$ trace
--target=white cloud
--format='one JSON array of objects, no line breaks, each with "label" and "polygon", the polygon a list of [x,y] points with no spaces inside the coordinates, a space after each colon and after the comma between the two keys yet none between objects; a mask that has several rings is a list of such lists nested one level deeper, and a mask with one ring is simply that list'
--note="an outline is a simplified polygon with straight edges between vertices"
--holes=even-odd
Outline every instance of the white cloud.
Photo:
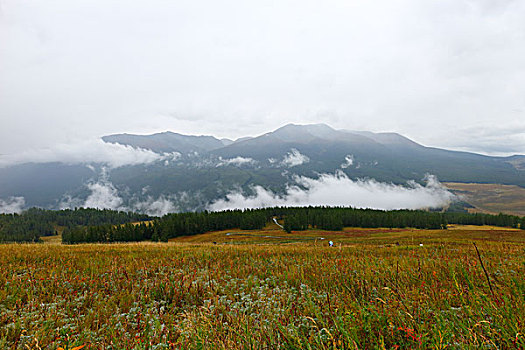
[{"label": "white cloud", "polygon": [[118,191],[111,183],[107,182],[99,182],[95,183],[91,183],[87,185],[91,193],[81,207],[90,208],[106,209],[119,210],[124,210],[123,203],[123,199],[118,195]]},{"label": "white cloud", "polygon": [[21,197],[18,196],[14,197],[10,197],[6,200],[0,199],[0,214],[7,214],[20,213],[23,209],[25,204],[25,200],[24,197]]},{"label": "white cloud", "polygon": [[354,161],[354,156],[352,155],[348,155],[345,157],[345,161],[342,165],[341,163],[341,168],[345,169],[353,165]]},{"label": "white cloud", "polygon": [[[59,209],[71,209],[77,207],[90,208],[107,209],[123,211],[133,211],[143,213],[154,216],[162,216],[166,214],[178,211],[175,195],[167,197],[162,195],[157,198],[149,195],[144,198],[134,196],[127,201],[123,199],[118,190],[112,183],[108,181],[104,168],[99,182],[88,183],[86,186],[91,192],[85,200],[68,195],[63,198],[59,205]],[[144,196],[148,189],[145,186],[140,193]],[[184,198],[184,193],[180,198]]]},{"label": "white cloud", "polygon": [[164,159],[171,160],[177,159],[181,154],[175,153],[171,153],[159,154],[152,151],[119,144],[107,143],[99,139],[93,139],[74,143],[66,144],[58,144],[50,148],[28,150],[17,154],[0,155],[0,167],[32,162],[36,163],[53,162],[61,162],[71,164],[104,163],[111,167],[118,167],[126,165],[130,165],[145,164]]},{"label": "white cloud", "polygon": [[147,196],[146,200],[134,202],[132,205],[132,210],[138,212],[143,213],[154,216],[161,216],[178,211],[176,206],[173,201],[169,199],[164,196],[160,196],[160,197],[156,199],[150,196]]},{"label": "white cloud", "polygon": [[173,152],[171,153],[163,153],[161,159],[164,159],[164,165],[167,166],[171,163],[169,162],[174,162],[181,158],[181,156],[182,156],[180,152]]},{"label": "white cloud", "polygon": [[[505,122],[498,125],[491,125],[490,123],[478,124],[474,126],[466,128],[455,128],[451,129],[447,139],[448,144],[448,148],[453,149],[478,153],[496,156],[498,155],[505,156],[513,155],[517,153],[521,154],[525,154],[525,117],[518,117],[519,113],[513,113],[517,118],[510,122]],[[475,135],[474,139],[471,135]]]},{"label": "white cloud", "polygon": [[239,156],[234,158],[228,159],[222,159],[220,156],[218,165],[216,166],[233,165],[237,166],[253,164],[257,161],[251,158],[247,158]]},{"label": "white cloud", "polygon": [[422,186],[412,181],[405,186],[378,182],[374,180],[352,180],[343,173],[339,172],[333,175],[329,174],[322,175],[317,179],[302,177],[295,178],[298,185],[289,186],[284,195],[280,196],[259,186],[254,187],[255,195],[246,196],[239,192],[231,192],[225,200],[219,200],[209,205],[209,210],[221,210],[239,208],[256,208],[278,206],[319,206],[323,205],[334,206],[350,206],[358,208],[369,208],[389,210],[398,209],[410,209],[433,208],[445,206],[454,200],[455,196],[443,187],[434,176],[426,176],[427,186]]},{"label": "white cloud", "polygon": [[[337,128],[399,132],[426,145],[445,147],[451,146],[498,152],[524,152],[525,141],[518,130],[511,130],[510,135],[478,136],[473,132],[479,123],[486,129],[525,121],[525,35],[525,0],[444,0],[440,1],[398,0],[355,1],[283,0],[278,2],[230,0],[165,1],[161,0],[140,1],[106,0],[75,1],[67,0],[41,1],[2,0],[0,24],[0,149],[2,153],[19,153],[28,148],[39,148],[59,142],[120,132],[147,133],[169,129],[183,133],[201,133],[233,138],[264,133],[288,122],[302,123],[325,122]],[[465,129],[467,140],[450,134],[456,129]]]},{"label": "white cloud", "polygon": [[83,207],[83,205],[85,201],[79,198],[72,197],[71,195],[67,194],[62,197],[58,205],[59,210],[70,209],[78,208]]},{"label": "white cloud", "polygon": [[304,163],[308,163],[310,160],[307,156],[300,153],[297,149],[293,148],[292,150],[285,155],[283,160],[280,164],[287,167],[292,167],[304,164]]}]

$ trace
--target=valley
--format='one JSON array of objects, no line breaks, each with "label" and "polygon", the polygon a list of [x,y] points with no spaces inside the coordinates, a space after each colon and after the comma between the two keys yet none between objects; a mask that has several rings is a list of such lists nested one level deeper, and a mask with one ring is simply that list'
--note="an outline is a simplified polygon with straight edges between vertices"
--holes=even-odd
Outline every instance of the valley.
[{"label": "valley", "polygon": [[0,350],[286,350],[525,349],[525,1],[318,1],[142,1],[0,0]]}]

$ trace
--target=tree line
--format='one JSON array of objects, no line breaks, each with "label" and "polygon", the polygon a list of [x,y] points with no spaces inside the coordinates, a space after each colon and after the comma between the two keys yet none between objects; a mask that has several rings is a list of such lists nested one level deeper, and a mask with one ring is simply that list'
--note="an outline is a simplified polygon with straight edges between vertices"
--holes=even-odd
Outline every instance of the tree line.
[{"label": "tree line", "polygon": [[151,216],[130,212],[124,212],[104,209],[82,208],[70,209],[54,211],[37,208],[31,208],[19,214],[0,214],[0,242],[37,242],[41,241],[40,237],[58,234],[56,228],[59,226],[67,227],[113,225],[117,225],[139,221],[150,220]]},{"label": "tree line", "polygon": [[192,235],[213,231],[225,230],[234,228],[248,230],[262,229],[268,221],[269,217],[265,209],[255,209],[253,210],[233,210],[218,212],[193,212],[169,214],[148,224],[134,225],[128,224],[124,225],[112,226],[107,225],[96,227],[77,227],[64,230],[62,237],[62,242],[67,244],[82,243],[107,242],[130,242],[146,240],[166,242],[172,237]]},{"label": "tree line", "polygon": [[487,225],[493,226],[504,227],[520,228],[525,230],[525,217],[520,218],[519,216],[510,215],[499,213],[501,214],[496,215],[477,213],[469,214],[471,213],[444,213],[445,217],[451,224],[472,225],[482,226]]},{"label": "tree line", "polygon": [[335,231],[339,231],[346,227],[379,228],[377,227],[398,228],[403,228],[407,227],[423,229],[446,229],[447,222],[443,214],[434,212],[406,210],[386,211],[367,209],[339,208],[314,207],[312,208],[287,208],[286,212],[281,214],[284,218],[284,229],[288,232],[305,230],[309,228],[314,228]]},{"label": "tree line", "polygon": [[55,232],[55,227],[49,222],[40,220],[29,216],[14,214],[0,214],[0,242],[39,242],[41,236],[53,235]]},{"label": "tree line", "polygon": [[493,215],[487,214],[445,213],[416,210],[400,210],[388,211],[339,207],[276,207],[272,208],[240,210],[230,210],[218,212],[210,212],[206,211],[168,214],[149,223],[143,223],[139,225],[105,225],[94,227],[73,227],[64,231],[62,238],[63,243],[70,244],[96,242],[127,242],[148,240],[165,242],[174,237],[200,234],[207,232],[233,229],[252,230],[261,229],[274,218],[284,221],[284,230],[288,232],[306,230],[312,228],[335,231],[339,231],[346,227],[379,228],[377,227],[398,228],[439,229],[447,229],[447,224],[491,225],[505,227],[520,227],[525,230],[525,218],[505,214]]},{"label": "tree line", "polygon": [[[312,228],[337,231],[347,227],[375,228],[380,227],[395,228],[446,229],[448,224],[477,225],[489,225],[525,229],[525,217],[502,214],[497,215],[450,212],[433,212],[418,210],[402,210],[388,211],[342,207],[276,207],[263,209],[231,210],[219,212],[193,212],[169,214],[161,218],[153,218],[144,214],[103,209],[80,208],[55,211],[33,208],[19,214],[0,214],[0,242],[40,242],[40,237],[57,234],[57,227],[65,227],[62,236],[63,243],[151,241],[164,241],[178,236],[193,235],[213,231],[234,229],[251,230],[261,229],[274,217],[282,221],[286,232],[300,231]],[[132,222],[143,222],[133,226]]]},{"label": "tree line", "polygon": [[91,226],[109,224],[124,224],[129,222],[133,222],[150,220],[152,218],[145,214],[112,210],[108,209],[82,208],[55,210],[48,210],[37,208],[32,208],[23,212],[21,215],[28,217],[37,218],[44,221],[53,223],[59,226],[70,227],[80,225],[87,226]]}]

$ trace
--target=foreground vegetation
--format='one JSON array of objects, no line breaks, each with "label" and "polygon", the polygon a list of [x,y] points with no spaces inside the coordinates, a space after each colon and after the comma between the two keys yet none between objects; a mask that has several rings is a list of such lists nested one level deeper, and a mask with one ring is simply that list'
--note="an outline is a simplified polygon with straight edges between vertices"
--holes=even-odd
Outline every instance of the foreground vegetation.
[{"label": "foreground vegetation", "polygon": [[[525,348],[525,268],[524,231],[491,227],[451,227],[447,230],[367,229],[345,229],[340,232],[310,230],[300,233],[287,234],[270,225],[263,231],[227,231],[177,238],[169,244],[143,243],[100,245],[0,245],[0,349],[40,349],[72,348],[85,345],[85,349],[268,349],[281,348],[342,349],[513,348]],[[333,240],[336,247],[327,247],[327,239]],[[478,257],[473,241],[481,253]]]}]

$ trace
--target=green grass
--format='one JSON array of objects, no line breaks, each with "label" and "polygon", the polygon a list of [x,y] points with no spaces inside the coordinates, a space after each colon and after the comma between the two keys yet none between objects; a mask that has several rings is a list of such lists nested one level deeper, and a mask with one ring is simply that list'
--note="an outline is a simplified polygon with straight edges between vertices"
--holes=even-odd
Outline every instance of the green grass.
[{"label": "green grass", "polygon": [[[86,345],[85,349],[300,349],[489,348],[525,348],[525,316],[525,232],[514,230],[485,230],[469,228],[448,231],[382,230],[348,229],[341,233],[311,231],[291,234],[289,239],[280,240],[257,237],[230,237],[223,232],[186,238],[167,244],[128,244],[64,246],[50,244],[0,245],[0,349],[55,349]],[[335,248],[327,247],[325,241],[297,241],[292,238],[302,236],[331,238],[336,244]],[[472,242],[476,242],[493,288],[492,294]],[[287,235],[270,228],[260,234]]]}]

